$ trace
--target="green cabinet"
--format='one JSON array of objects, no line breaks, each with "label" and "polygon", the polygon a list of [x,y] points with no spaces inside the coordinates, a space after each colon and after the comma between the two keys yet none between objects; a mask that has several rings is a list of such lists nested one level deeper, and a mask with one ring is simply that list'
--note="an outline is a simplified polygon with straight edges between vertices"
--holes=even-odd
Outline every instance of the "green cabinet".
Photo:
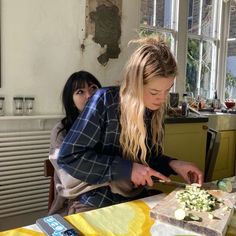
[{"label": "green cabinet", "polygon": [[[166,124],[165,127],[164,151],[164,154],[176,158],[180,160],[192,162],[195,163],[204,173],[205,165],[206,144],[207,136],[207,132],[208,128],[207,123],[203,122],[204,123],[180,123]],[[174,188],[163,186],[162,184],[158,184],[158,188],[165,192],[169,192]],[[171,179],[180,181],[184,181],[180,177],[176,176],[171,176]]]},{"label": "green cabinet", "polygon": [[235,153],[236,145],[236,131],[220,131],[219,136],[220,134],[220,143],[218,153],[216,160],[215,166],[212,179],[214,180],[221,179],[227,177],[234,176],[235,174],[235,167],[236,151]]},{"label": "green cabinet", "polygon": [[207,135],[207,123],[184,123],[182,124],[167,124],[165,127],[164,153],[172,157],[175,157],[180,160],[194,162],[203,172],[205,168],[206,141]]}]

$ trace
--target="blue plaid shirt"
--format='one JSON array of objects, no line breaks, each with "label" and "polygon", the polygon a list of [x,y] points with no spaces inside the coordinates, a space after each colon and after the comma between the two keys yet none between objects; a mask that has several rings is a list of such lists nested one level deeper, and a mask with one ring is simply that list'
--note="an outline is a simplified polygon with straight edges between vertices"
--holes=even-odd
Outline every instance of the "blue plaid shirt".
[{"label": "blue plaid shirt", "polygon": [[[66,136],[61,147],[58,159],[58,164],[67,172],[74,177],[92,185],[100,184],[115,180],[130,180],[132,168],[132,161],[122,158],[122,153],[119,141],[120,134],[119,113],[119,87],[109,87],[98,90],[94,96],[90,99],[81,115],[77,119]],[[112,193],[109,186],[105,186],[90,191],[79,196],[78,200],[84,204],[98,207],[102,207],[129,200],[121,195]],[[150,167],[168,176],[174,173],[168,165],[172,158],[162,155],[162,152],[156,153],[155,148],[151,148],[151,152],[147,155],[147,161]],[[145,123],[148,128],[150,126],[152,112],[147,110],[145,116]],[[151,144],[151,138],[149,134],[147,143]]]}]

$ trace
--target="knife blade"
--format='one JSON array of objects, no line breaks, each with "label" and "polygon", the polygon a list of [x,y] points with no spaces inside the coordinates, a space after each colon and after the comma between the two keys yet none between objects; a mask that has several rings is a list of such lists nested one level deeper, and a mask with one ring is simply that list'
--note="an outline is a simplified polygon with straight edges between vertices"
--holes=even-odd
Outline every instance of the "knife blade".
[{"label": "knife blade", "polygon": [[155,177],[152,177],[153,182],[156,183],[160,183],[165,185],[169,185],[178,187],[182,187],[184,188],[189,185],[189,184],[181,182],[171,180],[170,182],[167,182],[163,180],[159,179]]}]

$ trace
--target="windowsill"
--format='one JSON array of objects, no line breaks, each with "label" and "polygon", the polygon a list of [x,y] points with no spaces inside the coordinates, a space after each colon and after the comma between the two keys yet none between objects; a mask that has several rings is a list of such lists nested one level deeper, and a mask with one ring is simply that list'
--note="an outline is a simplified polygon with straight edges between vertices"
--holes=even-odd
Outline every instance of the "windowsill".
[{"label": "windowsill", "polygon": [[46,130],[51,130],[53,126],[63,118],[63,115],[56,114],[58,115],[47,115],[17,116],[1,116],[0,119],[0,135],[1,133],[12,132],[28,132]]},{"label": "windowsill", "polygon": [[63,116],[63,114],[56,114],[54,115],[26,115],[20,116],[22,115],[16,116],[18,115],[10,115],[10,116],[8,115],[0,116],[0,120],[26,120],[43,119],[53,119],[62,118]]}]

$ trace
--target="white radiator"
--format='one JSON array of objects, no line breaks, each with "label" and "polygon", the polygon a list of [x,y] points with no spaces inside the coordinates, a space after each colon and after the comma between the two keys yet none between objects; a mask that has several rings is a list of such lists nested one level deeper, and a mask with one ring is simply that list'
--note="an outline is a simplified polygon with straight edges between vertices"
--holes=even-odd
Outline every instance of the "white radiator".
[{"label": "white radiator", "polygon": [[50,130],[42,130],[38,131],[16,132],[8,132],[0,133],[0,219],[6,217],[42,210],[46,210],[48,202],[49,180],[48,178],[44,177],[43,161],[48,158],[50,139]]}]

